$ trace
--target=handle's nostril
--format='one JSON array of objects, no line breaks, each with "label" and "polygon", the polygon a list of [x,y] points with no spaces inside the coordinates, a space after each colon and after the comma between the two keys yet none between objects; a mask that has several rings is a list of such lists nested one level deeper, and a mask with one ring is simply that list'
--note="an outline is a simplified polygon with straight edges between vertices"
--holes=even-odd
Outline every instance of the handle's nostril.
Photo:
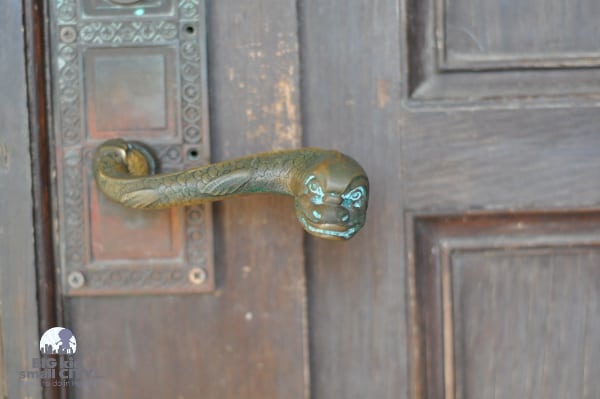
[{"label": "handle's nostril", "polygon": [[343,223],[347,222],[350,219],[349,212],[348,210],[342,207],[338,207],[336,217],[337,215],[337,220],[341,221]]}]

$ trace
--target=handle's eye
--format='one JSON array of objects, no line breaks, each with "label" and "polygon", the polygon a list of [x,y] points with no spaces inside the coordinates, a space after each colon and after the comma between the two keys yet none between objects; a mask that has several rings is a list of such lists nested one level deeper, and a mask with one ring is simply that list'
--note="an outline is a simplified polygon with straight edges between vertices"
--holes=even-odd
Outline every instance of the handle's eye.
[{"label": "handle's eye", "polygon": [[308,185],[308,187],[309,191],[315,194],[322,195],[323,193],[323,191],[319,184],[316,182],[310,182]]},{"label": "handle's eye", "polygon": [[[343,196],[344,200],[351,203],[352,206],[356,208],[360,208],[363,204],[363,199],[366,195],[366,193],[365,189],[361,186],[354,189],[348,193],[344,195]],[[351,204],[347,204],[348,207]]]},{"label": "handle's eye", "polygon": [[362,193],[362,192],[358,190],[356,191],[351,192],[349,198],[353,201],[357,201],[361,199],[363,194]]}]

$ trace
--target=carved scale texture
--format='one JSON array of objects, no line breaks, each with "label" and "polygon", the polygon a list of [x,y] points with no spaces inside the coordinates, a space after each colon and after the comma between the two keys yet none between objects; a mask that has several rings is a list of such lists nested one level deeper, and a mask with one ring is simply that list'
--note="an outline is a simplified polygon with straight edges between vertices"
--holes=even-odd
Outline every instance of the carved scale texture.
[{"label": "carved scale texture", "polygon": [[133,150],[123,142],[117,141],[110,144],[105,144],[98,152],[94,161],[94,171],[99,188],[111,198],[130,207],[154,209],[183,205],[188,205],[217,200],[236,195],[254,193],[276,193],[293,196],[309,168],[329,158],[339,157],[339,152],[311,148],[263,153],[235,159],[175,173],[146,176],[135,176],[130,173],[127,160]]}]

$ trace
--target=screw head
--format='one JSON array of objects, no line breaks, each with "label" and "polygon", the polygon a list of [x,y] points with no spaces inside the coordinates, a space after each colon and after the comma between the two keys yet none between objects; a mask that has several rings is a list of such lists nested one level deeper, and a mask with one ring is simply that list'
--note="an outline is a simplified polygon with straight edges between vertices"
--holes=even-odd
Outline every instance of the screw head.
[{"label": "screw head", "polygon": [[206,281],[207,275],[206,271],[203,268],[197,267],[195,268],[190,269],[189,274],[189,281],[193,284],[198,285],[202,284]]},{"label": "screw head", "polygon": [[64,43],[73,43],[75,40],[77,36],[77,32],[74,27],[68,26],[67,26],[60,28],[59,35],[61,39]]},{"label": "screw head", "polygon": [[70,287],[74,289],[78,289],[83,287],[85,283],[85,278],[83,274],[78,271],[74,271],[68,274],[67,281]]}]

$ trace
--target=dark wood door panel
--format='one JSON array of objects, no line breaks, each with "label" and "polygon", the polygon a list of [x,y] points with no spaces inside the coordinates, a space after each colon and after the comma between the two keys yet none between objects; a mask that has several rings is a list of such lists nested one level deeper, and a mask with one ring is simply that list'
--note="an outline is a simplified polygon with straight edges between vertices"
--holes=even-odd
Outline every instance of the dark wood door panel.
[{"label": "dark wood door panel", "polygon": [[542,107],[552,104],[568,105],[574,102],[591,105],[597,102],[600,59],[598,50],[596,22],[600,9],[593,0],[577,0],[569,3],[529,0],[525,1],[513,0],[456,0],[403,0],[406,41],[407,88],[408,104],[415,107],[457,104],[479,107],[484,106],[505,106],[510,103],[526,103]]},{"label": "dark wood door panel", "polygon": [[401,148],[399,131],[400,91],[400,66],[398,34],[398,1],[335,0],[324,2],[301,2],[301,59],[303,63],[303,116],[305,145],[340,149],[356,158],[365,168],[370,180],[370,195],[366,226],[350,242],[332,243],[308,238],[307,243],[307,270],[309,282],[309,309],[312,398],[317,399],[340,398],[360,399],[364,398],[393,399],[401,398],[407,391],[406,352],[405,273],[403,267],[404,251],[403,244]]},{"label": "dark wood door panel", "polygon": [[577,0],[567,4],[541,0],[510,1],[502,0],[437,0],[439,16],[445,22],[438,27],[444,38],[444,66],[450,69],[475,67],[502,68],[530,66],[544,67],[585,66],[598,66],[599,54],[597,42],[600,38],[600,33],[596,28],[594,21],[600,17],[600,7],[595,0]]},{"label": "dark wood door panel", "polygon": [[559,248],[516,250],[511,253],[503,251],[484,251],[478,254],[458,254],[452,257],[452,301],[454,313],[455,383],[456,398],[499,398],[532,397],[555,398],[594,398],[600,395],[595,375],[600,374],[600,346],[594,337],[600,326],[599,309],[600,267],[600,254],[597,248]]},{"label": "dark wood door panel", "polygon": [[497,110],[430,112],[416,112],[403,115],[404,122],[402,164],[404,192],[407,208],[417,210],[435,209],[442,210],[481,209],[535,209],[596,207],[600,202],[600,184],[596,183],[600,168],[600,136],[598,132],[600,113],[594,108],[568,108],[547,110],[524,108],[511,110]]},{"label": "dark wood door panel", "polygon": [[414,223],[414,263],[410,263],[412,308],[410,322],[415,328],[411,343],[412,398],[513,398],[517,397],[552,398],[596,398],[600,393],[595,377],[600,371],[600,344],[593,338],[600,325],[599,309],[600,297],[600,216],[596,213],[417,217]]}]

